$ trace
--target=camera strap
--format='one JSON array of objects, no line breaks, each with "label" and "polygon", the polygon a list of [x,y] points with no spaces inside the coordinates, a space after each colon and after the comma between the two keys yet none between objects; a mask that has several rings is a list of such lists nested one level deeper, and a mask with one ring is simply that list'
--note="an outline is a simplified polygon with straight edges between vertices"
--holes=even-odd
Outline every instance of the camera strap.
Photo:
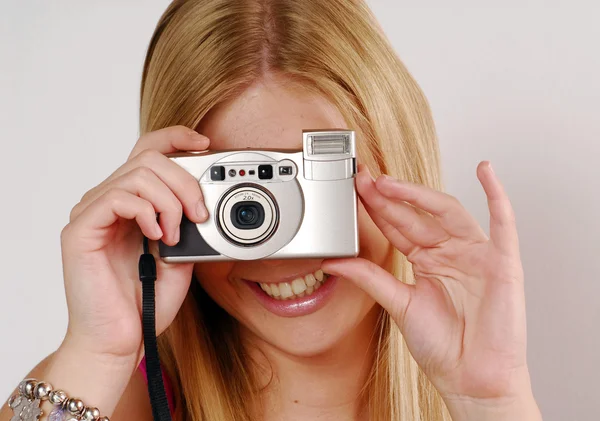
[{"label": "camera strap", "polygon": [[157,346],[155,308],[155,282],[157,278],[156,263],[154,256],[149,251],[148,238],[144,236],[143,244],[144,252],[141,256],[139,262],[139,277],[142,284],[142,322],[147,374],[147,383],[148,391],[152,408],[152,412],[154,421],[171,421],[171,416],[165,389]]}]

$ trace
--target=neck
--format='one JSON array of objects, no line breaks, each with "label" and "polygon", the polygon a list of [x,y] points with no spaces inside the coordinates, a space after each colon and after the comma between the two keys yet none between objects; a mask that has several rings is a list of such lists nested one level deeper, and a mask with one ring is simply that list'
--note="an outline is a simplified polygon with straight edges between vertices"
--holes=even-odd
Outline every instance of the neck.
[{"label": "neck", "polygon": [[332,348],[317,355],[303,356],[295,356],[273,347],[253,337],[249,348],[253,358],[258,364],[257,376],[260,385],[264,385],[260,393],[264,421],[291,421],[313,419],[344,420],[357,420],[366,419],[363,389],[373,366],[377,342],[377,333],[375,328],[381,307],[375,305],[358,327]]}]

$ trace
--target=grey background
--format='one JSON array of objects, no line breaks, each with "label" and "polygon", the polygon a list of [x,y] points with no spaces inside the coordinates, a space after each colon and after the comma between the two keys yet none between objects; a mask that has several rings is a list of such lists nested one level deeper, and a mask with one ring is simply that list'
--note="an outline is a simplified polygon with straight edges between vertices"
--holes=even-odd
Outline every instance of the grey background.
[{"label": "grey background", "polygon": [[[478,161],[489,158],[506,186],[516,209],[526,276],[530,366],[535,394],[547,421],[600,419],[598,375],[600,371],[599,295],[600,181],[600,81],[600,7],[591,1],[554,2],[504,1],[501,7],[484,6],[482,2],[455,0],[449,8],[444,1],[374,0],[370,2],[398,53],[418,80],[431,102],[439,133],[447,191],[457,196],[487,229],[486,200],[474,173]],[[100,182],[122,163],[137,138],[138,92],[143,56],[157,20],[169,1],[163,0],[95,1],[64,0],[0,0],[0,171],[2,238],[0,249],[1,280],[0,299],[0,396],[6,396],[31,367],[60,344],[67,321],[62,275],[59,236],[71,209],[84,192]]]}]

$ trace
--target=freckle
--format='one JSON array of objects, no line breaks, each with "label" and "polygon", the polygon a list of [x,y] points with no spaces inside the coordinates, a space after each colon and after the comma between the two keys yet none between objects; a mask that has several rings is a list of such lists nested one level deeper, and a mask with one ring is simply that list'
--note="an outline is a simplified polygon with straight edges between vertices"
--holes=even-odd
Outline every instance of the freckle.
[{"label": "freckle", "polygon": [[299,401],[298,400],[294,400],[294,403],[298,403]]}]

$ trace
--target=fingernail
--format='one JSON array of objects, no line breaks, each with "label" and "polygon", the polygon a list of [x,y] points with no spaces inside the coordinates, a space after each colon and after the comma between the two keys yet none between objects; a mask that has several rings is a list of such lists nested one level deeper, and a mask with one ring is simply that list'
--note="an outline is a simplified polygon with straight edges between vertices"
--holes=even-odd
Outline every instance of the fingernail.
[{"label": "fingernail", "polygon": [[495,172],[490,161],[488,161],[488,165],[490,170],[494,175],[495,173]]},{"label": "fingernail", "polygon": [[180,229],[181,228],[177,227],[174,233],[174,238],[177,243],[180,241]]},{"label": "fingernail", "polygon": [[208,216],[208,212],[203,201],[202,200],[198,202],[197,207],[197,214],[200,220],[202,221],[206,220]]},{"label": "fingernail", "polygon": [[191,132],[192,138],[193,140],[203,145],[207,145],[209,143],[209,139],[206,136],[202,135],[195,131],[193,131]]}]

